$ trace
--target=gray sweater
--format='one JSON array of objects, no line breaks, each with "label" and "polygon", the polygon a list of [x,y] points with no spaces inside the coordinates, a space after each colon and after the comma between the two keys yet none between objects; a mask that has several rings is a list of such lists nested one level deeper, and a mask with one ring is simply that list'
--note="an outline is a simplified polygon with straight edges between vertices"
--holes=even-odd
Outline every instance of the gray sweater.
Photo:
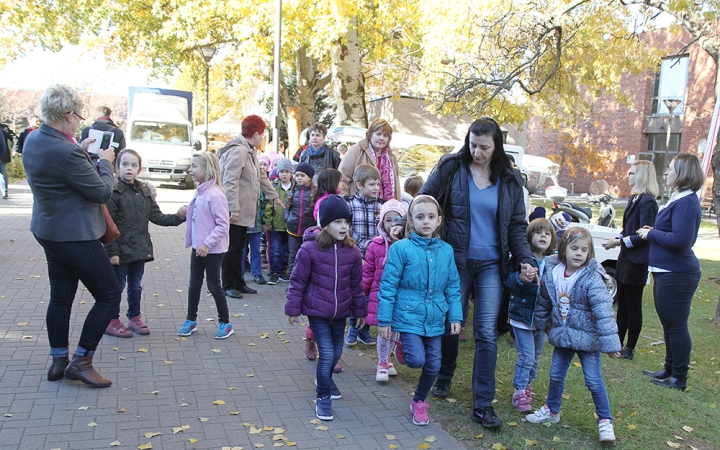
[{"label": "gray sweater", "polygon": [[546,331],[551,345],[580,351],[593,352],[598,351],[605,353],[619,352],[621,348],[614,312],[612,308],[613,302],[604,280],[605,272],[601,265],[593,258],[580,275],[571,291],[570,306],[566,321],[562,320],[558,304],[557,292],[553,278],[553,269],[559,262],[556,255],[546,257],[546,266],[542,282],[541,295],[536,309],[535,322],[537,329]]}]

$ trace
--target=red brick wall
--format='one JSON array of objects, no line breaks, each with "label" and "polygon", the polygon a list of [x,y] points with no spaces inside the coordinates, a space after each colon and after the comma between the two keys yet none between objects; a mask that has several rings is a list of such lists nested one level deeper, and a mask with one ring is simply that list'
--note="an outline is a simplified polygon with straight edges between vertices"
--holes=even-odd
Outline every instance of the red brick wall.
[{"label": "red brick wall", "polygon": [[[654,74],[649,71],[639,76],[627,75],[621,78],[621,86],[631,99],[630,107],[623,106],[611,97],[603,97],[598,101],[594,114],[579,128],[575,143],[589,142],[599,151],[608,151],[608,168],[603,170],[593,170],[580,162],[576,164],[577,172],[572,178],[566,168],[561,171],[559,183],[570,190],[572,182],[576,193],[588,192],[590,184],[597,179],[604,179],[612,186],[617,186],[621,196],[629,196],[630,190],[626,183],[626,175],[629,167],[626,161],[629,155],[636,155],[647,148],[648,140],[643,131],[644,117],[651,114]],[[682,120],[681,152],[697,153],[699,141],[706,139],[715,101],[714,91],[715,61],[695,44],[688,47],[689,63],[685,108]],[[527,124],[527,153],[544,156],[558,151],[558,133],[543,126],[540,118],[532,118]],[[640,38],[666,51],[667,55],[675,54],[683,48],[682,42],[691,42],[690,34],[684,31],[679,36],[665,29],[643,34]]]}]

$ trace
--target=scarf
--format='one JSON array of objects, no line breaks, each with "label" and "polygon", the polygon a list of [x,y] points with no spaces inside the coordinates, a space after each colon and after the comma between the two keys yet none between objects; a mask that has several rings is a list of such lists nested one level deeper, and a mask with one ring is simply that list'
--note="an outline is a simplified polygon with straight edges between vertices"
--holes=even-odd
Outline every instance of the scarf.
[{"label": "scarf", "polygon": [[369,141],[368,142],[368,149],[373,158],[380,173],[381,188],[379,197],[385,200],[389,200],[394,198],[394,173],[391,161],[389,157],[389,147],[385,147],[379,157]]},{"label": "scarf", "polygon": [[320,148],[315,148],[311,145],[309,145],[306,151],[307,158],[319,156],[325,155],[324,154],[327,148],[327,144],[323,144]]}]

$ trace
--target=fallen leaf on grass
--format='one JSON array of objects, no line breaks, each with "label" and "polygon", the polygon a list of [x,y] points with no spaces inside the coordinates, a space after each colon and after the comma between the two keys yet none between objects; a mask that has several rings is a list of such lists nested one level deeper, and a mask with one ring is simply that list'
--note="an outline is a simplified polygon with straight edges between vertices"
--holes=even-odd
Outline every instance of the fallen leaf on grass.
[{"label": "fallen leaf on grass", "polygon": [[97,426],[97,422],[96,424],[94,421],[89,423],[88,424],[89,427],[93,427]]},{"label": "fallen leaf on grass", "polygon": [[190,426],[188,425],[182,425],[184,426],[176,427],[172,428],[173,434],[178,434],[176,433],[182,432],[190,428]]},{"label": "fallen leaf on grass", "polygon": [[77,409],[79,410],[83,410],[85,411],[89,409],[89,406],[82,406]]},{"label": "fallen leaf on grass", "polygon": [[692,427],[688,426],[684,426],[682,427],[684,431],[688,432],[692,432],[695,430]]},{"label": "fallen leaf on grass", "polygon": [[396,436],[394,435],[388,434],[383,435],[385,436],[387,440],[395,440],[396,438]]},{"label": "fallen leaf on grass", "polygon": [[635,430],[637,428],[636,425],[630,424],[629,423],[628,428],[631,430]]},{"label": "fallen leaf on grass", "polygon": [[580,363],[576,361],[572,363],[574,364],[573,365],[576,367],[581,367],[581,363]]},{"label": "fallen leaf on grass", "polygon": [[507,450],[507,448],[501,444],[499,443],[494,443],[491,448],[494,450]]},{"label": "fallen leaf on grass", "polygon": [[199,421],[205,423],[203,422],[207,422],[211,419],[203,417],[198,417]]},{"label": "fallen leaf on grass", "polygon": [[153,448],[152,444],[150,441],[149,443],[138,446],[138,450],[149,450]]},{"label": "fallen leaf on grass", "polygon": [[674,438],[681,440],[684,440],[684,438],[676,435],[674,435]]},{"label": "fallen leaf on grass", "polygon": [[161,432],[146,432],[144,435],[145,437],[149,439],[153,437],[158,436],[162,434]]},{"label": "fallen leaf on grass", "polygon": [[571,399],[570,398],[570,395],[568,394],[562,394],[562,397],[567,400]]},{"label": "fallen leaf on grass", "polygon": [[479,434],[474,437],[476,439],[481,439],[483,438],[483,434]]},{"label": "fallen leaf on grass", "polygon": [[552,424],[548,422],[546,422],[542,424],[543,426],[548,427],[548,428],[552,426]]},{"label": "fallen leaf on grass", "polygon": [[328,427],[323,425],[318,425],[320,426],[315,427],[316,430],[327,431],[328,429]]},{"label": "fallen leaf on grass", "polygon": [[670,441],[666,441],[666,443],[669,447],[674,448],[680,448],[681,446],[681,444]]},{"label": "fallen leaf on grass", "polygon": [[514,427],[518,426],[518,423],[516,422],[508,422],[508,426],[512,426]]},{"label": "fallen leaf on grass", "polygon": [[560,438],[557,436],[553,436],[553,439],[552,437],[553,442],[561,442],[561,438]]},{"label": "fallen leaf on grass", "polygon": [[148,350],[145,348],[140,348],[136,351],[142,353],[147,353]]},{"label": "fallen leaf on grass", "polygon": [[526,446],[533,446],[535,445],[537,441],[535,440],[525,439],[525,442]]},{"label": "fallen leaf on grass", "polygon": [[111,442],[109,445],[109,446],[114,447],[120,446],[121,444],[121,442],[116,440],[116,441]]},{"label": "fallen leaf on grass", "polygon": [[436,441],[436,437],[432,435],[425,437],[425,442],[432,443],[434,443]]},{"label": "fallen leaf on grass", "polygon": [[630,415],[630,417],[632,417],[636,416],[636,412],[632,412]]}]

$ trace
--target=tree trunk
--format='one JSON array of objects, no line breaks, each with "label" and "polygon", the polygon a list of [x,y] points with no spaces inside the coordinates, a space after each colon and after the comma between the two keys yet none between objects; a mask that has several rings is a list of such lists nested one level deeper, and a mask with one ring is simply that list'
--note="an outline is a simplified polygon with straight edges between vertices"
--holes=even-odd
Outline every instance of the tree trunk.
[{"label": "tree trunk", "polygon": [[310,126],[316,122],[315,111],[315,106],[317,95],[330,83],[330,74],[322,76],[317,69],[317,61],[307,55],[306,47],[301,47],[296,54],[297,94],[300,118],[299,123],[301,130]]},{"label": "tree trunk", "polygon": [[368,124],[365,103],[364,78],[362,70],[357,29],[357,17],[351,20],[349,28],[344,38],[335,42],[331,51],[332,76],[334,94],[337,107],[337,117],[341,125],[355,126],[366,128]]},{"label": "tree trunk", "polygon": [[286,153],[284,156],[290,159],[294,156],[295,152],[299,147],[299,137],[301,132],[299,108],[298,106],[285,106],[286,127],[288,135],[288,144],[286,149]]}]

